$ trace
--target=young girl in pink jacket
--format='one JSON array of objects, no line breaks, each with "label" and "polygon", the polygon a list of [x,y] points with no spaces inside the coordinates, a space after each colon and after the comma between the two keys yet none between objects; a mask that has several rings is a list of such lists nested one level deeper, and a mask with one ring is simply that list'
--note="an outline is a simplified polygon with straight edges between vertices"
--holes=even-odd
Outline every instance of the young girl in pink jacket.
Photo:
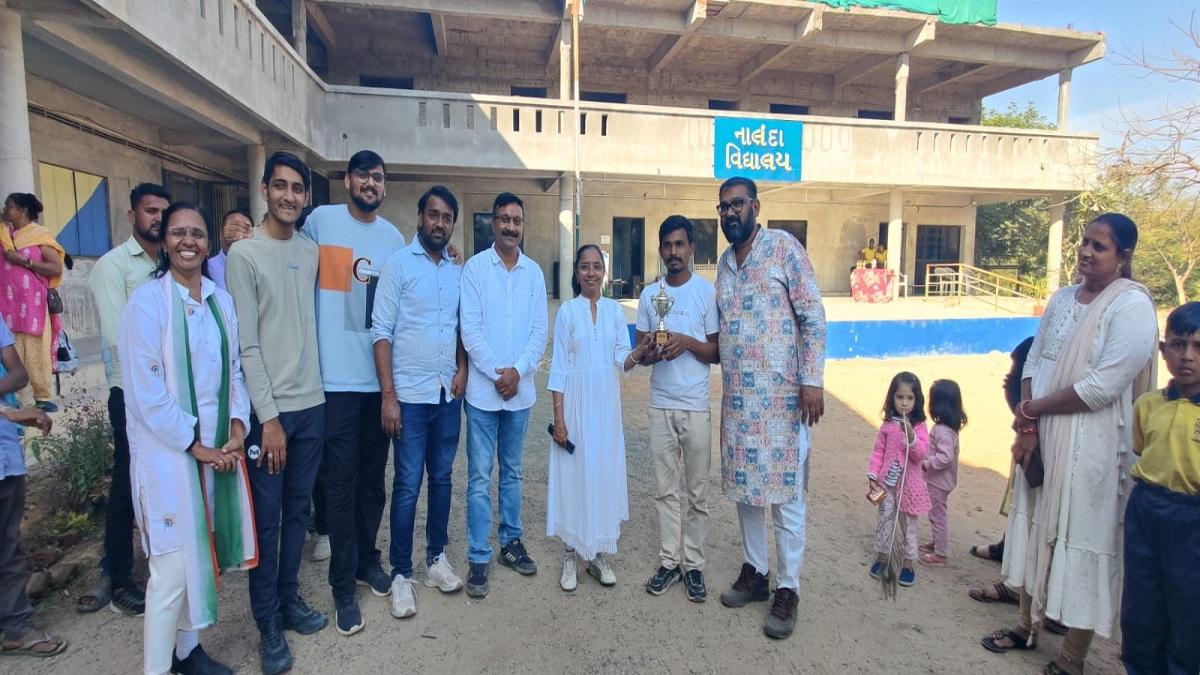
[{"label": "young girl in pink jacket", "polygon": [[931,385],[929,407],[930,417],[935,424],[930,434],[930,451],[923,463],[925,481],[931,502],[929,517],[932,533],[932,541],[921,545],[920,563],[930,566],[942,566],[946,563],[948,552],[948,526],[947,507],[948,495],[956,487],[959,449],[959,431],[967,424],[967,416],[963,409],[961,392],[957,383],[951,380],[937,380]]},{"label": "young girl in pink jacket", "polygon": [[[882,411],[884,420],[876,438],[867,474],[870,493],[885,492],[879,508],[875,545],[877,558],[870,570],[871,577],[878,578],[887,564],[887,558],[892,546],[892,527],[897,502],[901,513],[899,536],[903,537],[905,556],[898,580],[900,586],[911,586],[915,581],[914,562],[917,558],[917,518],[930,510],[930,500],[922,474],[922,463],[928,453],[929,439],[925,424],[924,399],[919,378],[905,370],[892,379]],[[896,494],[902,485],[901,495]]]}]

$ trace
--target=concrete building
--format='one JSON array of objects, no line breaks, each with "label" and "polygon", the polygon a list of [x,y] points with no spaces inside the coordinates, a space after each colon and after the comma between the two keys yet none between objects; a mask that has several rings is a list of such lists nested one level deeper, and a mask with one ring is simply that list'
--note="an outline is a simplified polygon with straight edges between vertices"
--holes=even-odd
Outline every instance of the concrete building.
[{"label": "concrete building", "polygon": [[[262,216],[257,186],[265,153],[284,147],[304,154],[319,174],[314,201],[340,201],[345,162],[357,149],[374,148],[389,164],[385,215],[412,237],[416,197],[433,182],[445,183],[461,197],[463,210],[454,240],[469,254],[490,245],[490,201],[499,191],[514,191],[527,201],[526,251],[546,269],[548,288],[564,287],[576,241],[599,243],[609,254],[618,294],[629,296],[658,274],[656,226],[667,214],[682,213],[701,225],[696,269],[711,276],[724,245],[714,209],[722,162],[758,162],[730,144],[729,129],[746,141],[757,132],[786,138],[774,160],[795,164],[787,180],[761,182],[762,222],[794,232],[807,246],[825,292],[848,291],[848,271],[868,237],[887,242],[890,265],[920,286],[927,263],[974,260],[975,208],[987,202],[1037,196],[1066,196],[1088,188],[1096,173],[1097,136],[1065,130],[1072,69],[1102,57],[1105,45],[1101,34],[1024,27],[950,24],[922,14],[794,0],[588,0],[578,35],[561,0],[0,0],[0,191],[35,190],[48,205],[46,223],[82,262],[73,275],[78,280],[90,260],[129,235],[126,195],[140,181],[166,181],[174,195],[198,201],[215,215],[239,204]],[[1034,131],[978,126],[982,97],[1049,76],[1059,80],[1058,130]],[[88,293],[79,284],[66,286],[76,331],[86,331]],[[1060,249],[1062,208],[1058,207],[1048,248]],[[572,46],[578,47],[580,80],[572,82]],[[578,118],[572,100],[573,84],[581,91]]]}]

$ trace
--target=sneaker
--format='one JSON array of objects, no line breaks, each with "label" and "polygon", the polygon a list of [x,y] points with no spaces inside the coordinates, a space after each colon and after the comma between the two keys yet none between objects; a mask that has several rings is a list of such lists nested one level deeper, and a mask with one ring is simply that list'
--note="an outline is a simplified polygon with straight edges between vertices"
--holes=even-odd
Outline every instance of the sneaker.
[{"label": "sneaker", "polygon": [[413,590],[414,582],[411,578],[407,578],[402,575],[398,574],[392,580],[390,585],[391,601],[391,613],[397,619],[410,617],[416,614],[415,598]]},{"label": "sneaker", "polygon": [[173,655],[172,660],[171,672],[180,675],[233,675],[233,670],[208,656],[204,651],[201,645],[197,644],[185,659],[180,660],[177,656]]},{"label": "sneaker", "polygon": [[293,666],[294,660],[280,625],[280,619],[276,617],[269,620],[264,628],[260,630],[260,650],[261,668],[263,675],[275,675],[285,672]]},{"label": "sneaker", "polygon": [[327,619],[325,615],[310,608],[301,597],[297,595],[281,602],[282,625],[284,630],[291,630],[302,635],[308,635],[321,630],[326,626]]},{"label": "sneaker", "polygon": [[560,581],[560,586],[564,592],[571,592],[577,589],[577,557],[574,551],[566,553],[564,558],[562,575]]},{"label": "sneaker", "polygon": [[391,593],[392,579],[383,570],[380,564],[376,563],[375,565],[368,569],[366,573],[361,575],[356,575],[356,584],[368,587],[375,596],[382,597],[386,597]]},{"label": "sneaker", "polygon": [[740,608],[750,602],[765,601],[769,598],[770,593],[767,575],[758,573],[752,564],[743,563],[738,578],[729,590],[722,593],[720,599],[725,606],[733,608]]},{"label": "sneaker", "polygon": [[353,594],[335,598],[335,623],[337,631],[341,634],[347,636],[353,635],[363,629],[365,625],[364,619]]},{"label": "sneaker", "polygon": [[121,614],[132,617],[142,617],[145,612],[145,599],[144,592],[135,586],[113,589],[110,607],[114,613]]},{"label": "sneaker", "polygon": [[465,583],[465,590],[467,595],[474,598],[483,598],[487,596],[488,592],[488,563],[476,563],[470,562],[468,577]]},{"label": "sneaker", "polygon": [[514,539],[501,548],[501,552],[499,558],[499,563],[514,570],[523,575],[534,575],[537,571],[536,563],[531,559],[520,539]]},{"label": "sneaker", "polygon": [[50,401],[35,401],[35,407],[47,413],[53,413],[58,412],[59,408],[56,404]]},{"label": "sneaker", "polygon": [[684,581],[688,599],[693,602],[704,602],[707,597],[707,590],[702,571],[694,569],[687,571],[684,575]]},{"label": "sneaker", "polygon": [[616,584],[617,580],[609,562],[607,554],[597,554],[593,560],[588,562],[587,569],[588,574],[596,578],[602,586],[612,586]]},{"label": "sneaker", "polygon": [[898,582],[900,586],[909,587],[915,584],[915,570],[911,567],[903,567],[898,577]]},{"label": "sneaker", "polygon": [[455,573],[444,552],[436,557],[432,565],[427,565],[427,571],[424,584],[429,587],[436,587],[443,593],[450,593],[460,590],[464,583]]},{"label": "sneaker", "polygon": [[777,588],[770,612],[763,626],[764,633],[769,637],[776,639],[783,639],[789,637],[794,629],[798,604],[798,597],[794,589],[784,588]]},{"label": "sneaker", "polygon": [[870,578],[879,579],[883,572],[886,566],[885,561],[880,560],[876,560],[872,565],[869,571]]},{"label": "sneaker", "polygon": [[331,555],[331,550],[328,535],[322,535],[318,534],[310,556],[310,561],[318,562],[325,561],[329,559]]},{"label": "sneaker", "polygon": [[663,595],[670,587],[680,580],[681,576],[679,568],[667,568],[664,566],[660,566],[652,577],[646,582],[645,587],[650,594],[657,596]]}]

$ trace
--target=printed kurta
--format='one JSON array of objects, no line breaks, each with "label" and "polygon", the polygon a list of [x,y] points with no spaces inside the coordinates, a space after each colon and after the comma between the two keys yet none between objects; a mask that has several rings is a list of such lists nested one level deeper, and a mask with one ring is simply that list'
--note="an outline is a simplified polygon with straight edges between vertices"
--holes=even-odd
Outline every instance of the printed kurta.
[{"label": "printed kurta", "polygon": [[760,228],[740,269],[732,245],[721,256],[717,276],[717,297],[720,314],[720,350],[723,386],[721,425],[721,464],[723,491],[731,500],[757,506],[795,502],[805,487],[796,480],[809,451],[809,430],[801,420],[800,385],[823,386],[826,334],[825,317],[819,289],[805,249],[792,235],[782,231]]}]

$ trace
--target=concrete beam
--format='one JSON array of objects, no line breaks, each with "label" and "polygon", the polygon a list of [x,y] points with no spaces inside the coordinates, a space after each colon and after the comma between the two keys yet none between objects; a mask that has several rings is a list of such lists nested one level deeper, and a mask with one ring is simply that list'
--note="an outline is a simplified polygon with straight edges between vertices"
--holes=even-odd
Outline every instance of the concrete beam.
[{"label": "concrete beam", "polygon": [[328,51],[334,51],[336,48],[336,34],[319,4],[310,0],[305,3],[308,17],[312,25],[318,36],[325,45]]},{"label": "concrete beam", "polygon": [[435,54],[440,57],[445,57],[447,50],[447,35],[444,15],[431,13],[427,15],[431,25],[432,41],[432,48]]},{"label": "concrete beam", "polygon": [[1102,59],[1106,52],[1106,43],[1102,42],[1097,42],[1091,46],[1077,50],[1071,53],[1068,58],[1068,62],[1073,66],[1082,65],[1094,61]]},{"label": "concrete beam", "polygon": [[[51,21],[73,25],[112,28],[114,24],[106,17],[91,10],[86,5],[75,0],[8,0],[7,7],[23,16],[26,21],[37,20]],[[0,1],[0,6],[6,4]]]},{"label": "concrete beam", "polygon": [[904,37],[905,51],[909,51],[934,40],[936,36],[936,20],[931,19],[926,21],[923,25],[908,32]]},{"label": "concrete beam", "polygon": [[1054,75],[1058,71],[1047,71],[1031,69],[1021,69],[985,82],[976,87],[979,98],[988,96]]},{"label": "concrete beam", "polygon": [[692,32],[707,18],[706,14],[707,0],[695,0],[692,4],[684,13],[684,19],[686,24],[685,35],[677,36],[670,36],[663,38],[655,52],[647,62],[647,70],[649,74],[654,75],[661,71],[674,57],[678,55],[687,41],[686,34]]},{"label": "concrete beam", "polygon": [[1065,53],[1006,44],[955,41],[943,38],[923,44],[913,49],[913,55],[918,57],[951,61],[988,64],[1057,72],[1071,65],[1069,56]]},{"label": "concrete beam", "polygon": [[886,64],[894,63],[894,56],[890,54],[866,54],[838,71],[834,75],[834,89],[840,89],[853,82],[862,78]]},{"label": "concrete beam", "polygon": [[[446,15],[553,23],[561,20],[561,14],[556,3],[539,0],[310,0],[312,4],[338,6],[351,6],[425,13],[438,13]],[[592,6],[588,6],[587,11],[589,19],[592,12]]]},{"label": "concrete beam", "polygon": [[953,63],[938,69],[935,73],[927,77],[914,80],[910,83],[910,90],[915,95],[923,94],[954,83],[977,73],[988,66],[983,64],[963,63]]},{"label": "concrete beam", "polygon": [[292,46],[299,56],[301,61],[307,63],[307,13],[304,0],[292,0],[291,6],[292,32]]},{"label": "concrete beam", "polygon": [[768,46],[761,50],[739,68],[739,79],[744,82],[752,79],[771,68],[786,57],[791,51],[807,44],[810,37],[823,29],[823,9],[815,8],[795,27],[796,37],[792,45],[782,46]]}]

